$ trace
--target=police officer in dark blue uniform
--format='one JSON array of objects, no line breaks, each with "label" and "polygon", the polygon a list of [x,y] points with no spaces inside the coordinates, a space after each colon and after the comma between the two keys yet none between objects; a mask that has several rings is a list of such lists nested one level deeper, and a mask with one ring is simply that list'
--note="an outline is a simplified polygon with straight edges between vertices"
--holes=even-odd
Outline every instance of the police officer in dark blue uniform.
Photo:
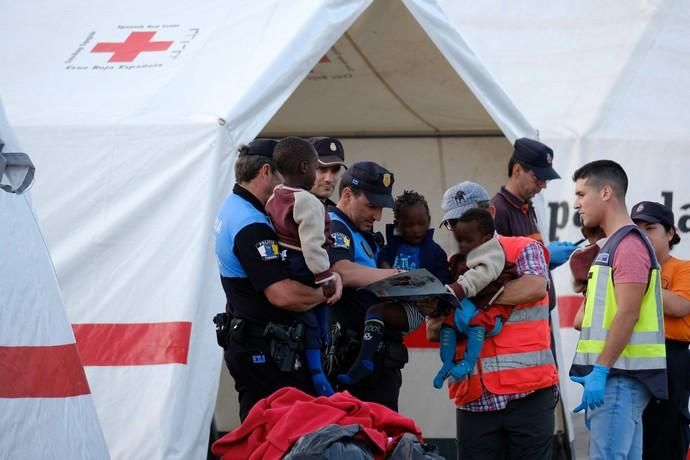
[{"label": "police officer in dark blue uniform", "polygon": [[[382,301],[369,292],[356,289],[396,274],[398,269],[377,269],[377,256],[383,244],[383,236],[373,234],[373,222],[380,221],[383,207],[393,208],[394,202],[392,195],[393,173],[373,162],[359,162],[351,165],[343,175],[340,184],[340,198],[336,207],[330,207],[332,245],[329,251],[333,270],[341,274],[344,286],[342,299],[331,308],[331,322],[334,326],[332,356],[335,368],[329,369],[329,376],[348,370],[355,360],[359,349],[359,341],[362,336],[367,308]],[[360,382],[345,388],[362,400],[383,404],[394,410],[398,409],[398,396],[402,381],[401,370],[408,359],[407,350],[402,342],[402,331],[386,329],[382,346],[377,353],[377,361],[373,373]]]},{"label": "police officer in dark blue uniform", "polygon": [[[264,207],[274,187],[283,180],[274,168],[272,157],[275,140],[257,139],[241,149],[235,164],[235,184],[233,191],[220,208],[214,227],[216,234],[216,248],[222,285],[227,297],[227,310],[232,320],[228,323],[229,337],[225,342],[225,360],[239,395],[240,417],[242,421],[256,402],[284,386],[292,386],[309,393],[314,392],[309,372],[300,353],[301,347],[301,326],[296,320],[295,313],[305,311],[326,301],[321,290],[290,279],[287,268],[281,259],[275,232]],[[341,277],[336,276],[337,289],[334,298],[339,298],[342,291]]]}]

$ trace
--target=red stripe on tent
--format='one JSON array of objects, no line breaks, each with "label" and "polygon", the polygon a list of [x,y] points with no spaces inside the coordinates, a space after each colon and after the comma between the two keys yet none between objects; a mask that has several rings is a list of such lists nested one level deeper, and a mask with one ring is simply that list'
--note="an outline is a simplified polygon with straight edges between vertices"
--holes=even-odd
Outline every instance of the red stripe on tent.
[{"label": "red stripe on tent", "polygon": [[574,323],[575,316],[584,298],[582,295],[565,295],[563,296],[558,296],[559,324],[561,328],[572,328]]},{"label": "red stripe on tent", "polygon": [[89,394],[90,392],[85,373],[75,344],[51,346],[6,346],[0,347],[0,398],[63,398]]},{"label": "red stripe on tent", "polygon": [[187,364],[192,323],[188,322],[167,322],[163,323],[94,324],[72,324],[83,366],[125,366],[132,365]]}]

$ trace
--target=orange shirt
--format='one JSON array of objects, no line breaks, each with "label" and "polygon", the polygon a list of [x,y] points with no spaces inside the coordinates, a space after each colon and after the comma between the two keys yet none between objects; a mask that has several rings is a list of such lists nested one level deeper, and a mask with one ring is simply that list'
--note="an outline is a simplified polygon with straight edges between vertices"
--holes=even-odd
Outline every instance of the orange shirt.
[{"label": "orange shirt", "polygon": [[[690,299],[690,261],[680,260],[671,256],[661,267],[661,273],[662,287],[686,299]],[[666,338],[686,342],[690,342],[690,314],[684,317],[676,318],[665,316],[665,334]]]}]

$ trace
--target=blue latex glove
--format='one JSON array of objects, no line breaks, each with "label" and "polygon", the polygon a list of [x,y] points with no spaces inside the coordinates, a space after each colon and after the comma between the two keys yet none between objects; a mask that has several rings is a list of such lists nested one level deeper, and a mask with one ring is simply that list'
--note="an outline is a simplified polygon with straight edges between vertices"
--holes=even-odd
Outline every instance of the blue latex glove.
[{"label": "blue latex glove", "polygon": [[479,325],[475,327],[469,327],[467,334],[467,345],[465,353],[461,361],[460,361],[450,369],[450,374],[454,380],[459,381],[465,378],[471,372],[479,358],[481,350],[483,346],[486,333],[485,329]]},{"label": "blue latex glove", "polygon": [[441,327],[440,336],[440,348],[439,346],[440,357],[443,364],[433,381],[433,386],[438,389],[442,388],[444,381],[450,374],[451,370],[455,364],[454,362],[457,339],[457,332],[451,327],[445,325]]},{"label": "blue latex glove", "polygon": [[549,268],[553,269],[559,266],[568,261],[571,255],[577,248],[577,246],[571,242],[551,241],[547,246],[550,256]]},{"label": "blue latex glove", "polygon": [[588,408],[593,409],[604,405],[604,395],[606,382],[609,372],[609,368],[595,363],[591,372],[584,377],[570,376],[571,380],[575,382],[583,385],[584,389],[581,404],[574,409],[575,413],[579,412]]},{"label": "blue latex glove", "polygon": [[455,309],[454,320],[456,327],[460,332],[467,333],[468,329],[468,325],[470,321],[477,313],[477,307],[467,298],[459,299],[460,307]]}]

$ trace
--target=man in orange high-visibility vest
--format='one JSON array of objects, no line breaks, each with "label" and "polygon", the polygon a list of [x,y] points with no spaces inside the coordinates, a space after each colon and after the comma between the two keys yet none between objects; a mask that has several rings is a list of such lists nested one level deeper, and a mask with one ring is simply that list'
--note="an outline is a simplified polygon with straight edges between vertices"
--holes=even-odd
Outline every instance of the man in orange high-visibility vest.
[{"label": "man in orange high-visibility vest", "polygon": [[[457,407],[457,434],[459,459],[493,459],[514,458],[551,459],[554,424],[554,408],[558,399],[558,374],[550,348],[549,314],[547,288],[548,278],[548,253],[540,242],[524,237],[504,237],[496,235],[506,254],[506,259],[516,264],[520,277],[507,283],[496,304],[515,306],[510,316],[499,333],[486,339],[477,364],[468,377],[449,386],[449,392]],[[442,206],[445,212],[443,224],[453,232],[458,218],[469,209],[479,207],[495,213],[487,191],[477,183],[463,182],[450,188],[444,195]],[[461,358],[464,353],[464,342],[460,341],[455,358]],[[430,323],[427,329],[431,339],[435,334],[434,323]]]}]

